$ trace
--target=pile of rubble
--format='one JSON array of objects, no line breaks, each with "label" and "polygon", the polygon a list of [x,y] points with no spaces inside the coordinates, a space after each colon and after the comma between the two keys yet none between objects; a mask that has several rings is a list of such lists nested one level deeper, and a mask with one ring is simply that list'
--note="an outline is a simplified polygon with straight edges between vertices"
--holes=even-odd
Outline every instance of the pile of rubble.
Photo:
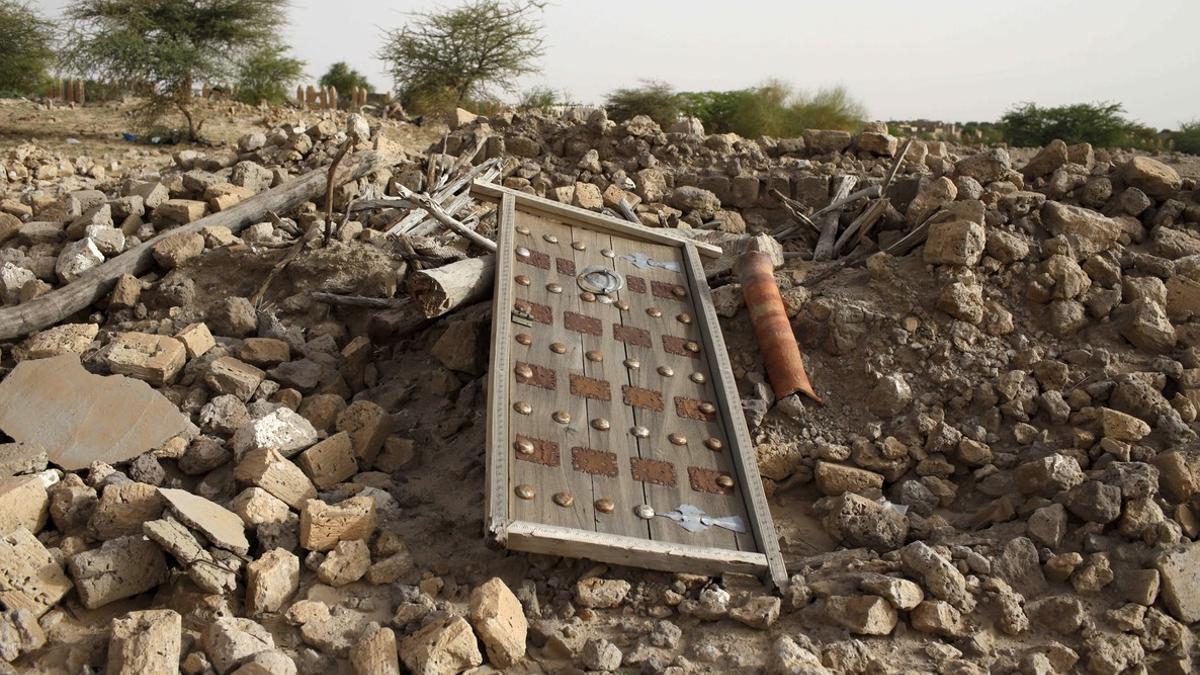
[{"label": "pile of rubble", "polygon": [[[0,446],[0,656],[16,670],[222,673],[359,672],[460,673],[480,666],[535,672],[897,672],[916,669],[960,672],[1189,671],[1200,598],[1193,580],[1200,565],[1200,457],[1195,430],[1200,396],[1200,210],[1195,183],[1161,161],[1054,143],[1034,153],[901,142],[876,125],[859,134],[817,130],[798,140],[706,135],[694,119],[665,131],[642,116],[618,125],[597,112],[559,118],[509,114],[465,122],[426,153],[406,154],[333,192],[340,227],[327,241],[324,204],[314,200],[236,231],[220,225],[161,239],[153,245],[153,270],[123,277],[91,308],[3,348],[0,427],[15,440]],[[379,330],[412,271],[479,253],[452,234],[386,236],[411,208],[352,206],[409,190],[435,193],[456,158],[499,161],[503,185],[728,246],[748,234],[779,233],[785,265],[776,272],[824,407],[796,398],[773,400],[726,260],[709,271],[792,579],[782,594],[738,574],[706,579],[489,550],[482,538],[483,429],[489,302],[399,332]],[[120,166],[47,156],[30,145],[8,151],[0,189],[0,317],[159,235],[255,197],[373,135],[365,118],[246,134],[235,149],[178,152],[160,175],[121,175]],[[813,262],[820,234],[802,220],[826,207],[846,175],[876,190],[829,210],[845,227],[881,198],[879,222],[837,258]],[[489,237],[492,220],[481,211],[463,218]],[[897,252],[893,245],[919,230],[924,246]],[[352,298],[334,305],[313,292]]]}]

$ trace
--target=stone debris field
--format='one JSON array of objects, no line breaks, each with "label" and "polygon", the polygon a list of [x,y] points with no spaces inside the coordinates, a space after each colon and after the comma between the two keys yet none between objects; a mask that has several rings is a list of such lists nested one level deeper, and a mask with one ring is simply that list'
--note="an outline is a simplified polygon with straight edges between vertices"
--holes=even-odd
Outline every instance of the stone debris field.
[{"label": "stone debris field", "polygon": [[[553,116],[512,112],[424,125],[336,111],[276,110],[250,118],[236,143],[184,148],[67,144],[0,138],[0,672],[216,675],[518,673],[1191,673],[1200,618],[1200,178],[1195,157],[1135,154],[1056,142],[1042,148],[973,147],[891,137],[883,124],[788,139],[709,134],[692,118],[664,130],[645,116],[618,123],[596,108]],[[476,179],[717,245],[729,255],[704,262],[790,581],[782,588],[745,573],[705,576],[506,551],[484,537],[485,441],[495,206],[465,196]],[[772,394],[732,262],[756,235],[768,235],[786,310],[820,400]]]}]

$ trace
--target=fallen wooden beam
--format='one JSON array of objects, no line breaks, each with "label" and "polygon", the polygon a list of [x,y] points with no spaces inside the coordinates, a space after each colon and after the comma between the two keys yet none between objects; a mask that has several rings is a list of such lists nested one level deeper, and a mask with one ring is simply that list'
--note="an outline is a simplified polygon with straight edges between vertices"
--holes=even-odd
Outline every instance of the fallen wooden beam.
[{"label": "fallen wooden beam", "polygon": [[482,257],[465,259],[441,267],[417,271],[411,274],[407,286],[410,296],[426,318],[433,318],[447,313],[463,305],[485,299],[491,291],[495,273],[495,256],[487,255]]},{"label": "fallen wooden beam", "polygon": [[[86,308],[109,293],[118,278],[125,274],[137,276],[150,268],[153,262],[152,247],[161,241],[176,235],[199,231],[206,227],[225,226],[235,233],[247,226],[263,220],[269,211],[285,212],[324,194],[328,181],[326,168],[322,168],[250,198],[227,210],[212,214],[187,225],[165,231],[93,269],[87,271],[73,282],[15,307],[0,309],[0,340],[12,340],[53,325]],[[384,166],[386,162],[376,152],[366,152],[339,170],[333,181],[338,185],[361,177]]]}]

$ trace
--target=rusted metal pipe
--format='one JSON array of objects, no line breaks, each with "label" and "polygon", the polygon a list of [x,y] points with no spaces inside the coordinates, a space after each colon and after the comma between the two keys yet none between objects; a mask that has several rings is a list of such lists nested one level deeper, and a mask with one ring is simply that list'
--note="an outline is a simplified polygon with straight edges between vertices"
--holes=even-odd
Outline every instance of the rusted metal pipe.
[{"label": "rusted metal pipe", "polygon": [[745,300],[770,383],[777,399],[781,399],[794,393],[802,393],[818,403],[823,403],[814,390],[804,367],[802,354],[788,318],[780,291],[774,277],[774,265],[769,254],[758,251],[749,251],[740,257],[738,263],[738,274]]}]

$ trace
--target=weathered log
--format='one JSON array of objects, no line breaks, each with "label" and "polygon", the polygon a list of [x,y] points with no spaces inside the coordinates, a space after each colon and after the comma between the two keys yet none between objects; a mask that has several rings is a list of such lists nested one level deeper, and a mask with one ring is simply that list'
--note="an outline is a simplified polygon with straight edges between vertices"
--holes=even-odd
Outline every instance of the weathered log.
[{"label": "weathered log", "polygon": [[[813,257],[815,261],[829,260],[832,256],[838,233],[840,210],[834,210],[827,213],[820,219],[813,220],[820,226],[821,233],[815,248]],[[857,182],[857,176],[842,176],[836,179],[831,204],[844,204],[846,199]]]},{"label": "weathered log", "polygon": [[408,293],[425,317],[432,318],[443,315],[464,304],[485,300],[491,290],[495,273],[495,256],[488,255],[483,257],[465,259],[437,268],[418,271],[411,274],[407,286]]},{"label": "weathered log", "polygon": [[[319,169],[255,196],[227,210],[212,214],[190,224],[166,231],[88,271],[69,284],[15,307],[0,309],[0,340],[15,339],[57,323],[104,297],[123,274],[138,275],[150,268],[153,262],[152,249],[159,241],[181,234],[200,231],[205,227],[224,226],[236,233],[246,226],[264,219],[268,211],[285,212],[323,194],[327,184],[327,169]],[[368,151],[339,171],[334,179],[335,185],[357,179],[384,166],[386,162],[376,153]]]}]

